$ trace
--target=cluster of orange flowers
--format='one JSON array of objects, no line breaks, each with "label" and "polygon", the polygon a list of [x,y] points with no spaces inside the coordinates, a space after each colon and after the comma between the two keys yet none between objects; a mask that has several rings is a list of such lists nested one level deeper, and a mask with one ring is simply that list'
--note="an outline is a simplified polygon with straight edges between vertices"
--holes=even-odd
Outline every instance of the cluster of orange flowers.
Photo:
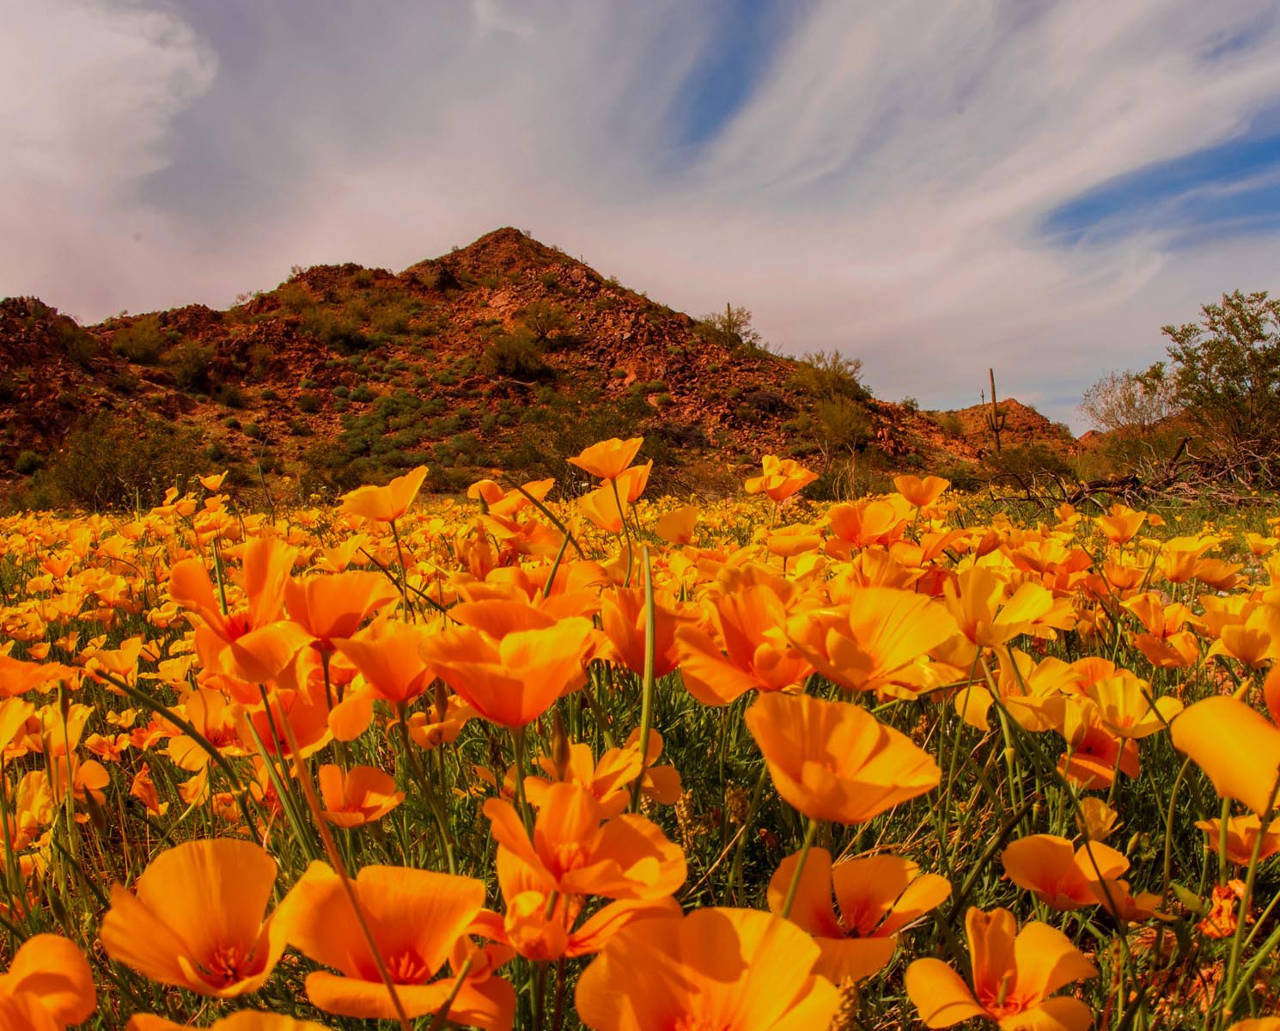
[{"label": "cluster of orange flowers", "polygon": [[[1075,985],[1098,978],[1101,959],[1064,930],[1107,921],[1124,944],[1133,927],[1180,921],[1199,901],[1174,894],[1169,873],[1132,888],[1134,859],[1106,841],[1123,820],[1118,790],[1162,741],[1206,773],[1222,812],[1196,824],[1222,869],[1197,933],[1233,942],[1225,991],[1238,985],[1267,863],[1280,845],[1280,552],[1276,536],[1247,534],[1241,562],[1218,556],[1235,538],[1203,528],[1190,537],[1142,534],[1163,520],[1119,506],[1092,519],[1065,504],[1035,528],[997,518],[969,526],[945,479],[899,476],[895,493],[821,508],[796,503],[812,472],[770,455],[746,489],[770,502],[696,506],[644,500],[652,464],[634,465],[642,439],[602,441],[570,461],[597,482],[573,503],[550,502],[554,482],[475,484],[464,499],[419,503],[426,468],[346,495],[339,507],[268,514],[239,512],[217,476],[135,518],[18,516],[0,522],[0,771],[4,926],[16,948],[0,981],[0,1027],[64,1028],[90,1019],[104,996],[133,978],[224,1001],[287,985],[307,1014],[485,1028],[563,1027],[571,1007],[585,1026],[610,1031],[851,1027],[860,992],[933,923],[944,958],[921,955],[894,976],[928,1028],[981,1017],[1004,1028],[1089,1028],[1096,1014]],[[803,841],[754,892],[759,904],[690,907],[677,897],[693,877],[684,780],[705,750],[664,753],[680,703],[720,710],[722,733],[752,749],[762,774],[738,833],[746,835],[768,785],[793,813]],[[934,846],[885,836],[894,814],[970,804],[951,796],[964,732],[1009,766],[1043,755],[1058,820],[1030,833],[1047,806],[1011,771],[992,857],[1038,915],[1082,911],[1079,923],[1057,925],[978,905]],[[99,851],[143,855],[123,883],[91,883],[103,901],[89,923],[66,919],[67,863]],[[316,1028],[291,1016],[239,1008],[208,1026],[237,1030]],[[124,1001],[134,1031],[182,1026]],[[731,847],[697,873],[700,885],[741,863]],[[1236,1027],[1280,1029],[1280,1018],[1257,1018]],[[402,866],[366,860],[397,848]],[[1173,785],[1168,826],[1182,811]],[[920,718],[897,728],[886,713]]]}]

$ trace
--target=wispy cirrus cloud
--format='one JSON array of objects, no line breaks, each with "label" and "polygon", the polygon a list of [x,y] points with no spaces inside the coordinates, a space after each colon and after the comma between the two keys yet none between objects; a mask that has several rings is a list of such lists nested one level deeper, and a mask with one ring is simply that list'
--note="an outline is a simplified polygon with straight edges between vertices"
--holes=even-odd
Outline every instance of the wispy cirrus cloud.
[{"label": "wispy cirrus cloud", "polygon": [[[19,154],[1,154],[0,292],[33,292],[84,317],[198,300],[225,305],[237,291],[275,284],[293,264],[350,260],[398,268],[505,223],[521,226],[664,300],[698,314],[730,300],[751,306],[765,335],[789,351],[834,348],[862,357],[876,392],[936,406],[973,403],[991,364],[1006,390],[1068,419],[1083,388],[1108,369],[1144,365],[1162,354],[1159,324],[1186,319],[1223,289],[1262,289],[1280,254],[1280,82],[1278,4],[1237,0],[1207,6],[1190,0],[846,3],[841,0],[713,0],[707,4],[566,2],[358,5],[338,0],[94,3],[52,0],[38,12],[13,2],[9,46],[25,63],[0,62],[5,96],[25,81]],[[84,44],[62,52],[54,40],[69,33]]]}]

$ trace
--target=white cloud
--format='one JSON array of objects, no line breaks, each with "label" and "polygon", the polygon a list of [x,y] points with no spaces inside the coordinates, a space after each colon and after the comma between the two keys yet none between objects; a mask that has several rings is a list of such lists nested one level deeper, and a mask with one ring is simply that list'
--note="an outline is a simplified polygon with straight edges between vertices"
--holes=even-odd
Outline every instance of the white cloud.
[{"label": "white cloud", "polygon": [[[917,396],[925,406],[974,402],[992,364],[1005,392],[1036,398],[1054,418],[1072,418],[1079,392],[1106,369],[1145,365],[1163,352],[1159,324],[1186,319],[1223,289],[1280,286],[1259,280],[1280,264],[1280,239],[1258,236],[1177,249],[1157,230],[1061,249],[1037,235],[1039,220],[1057,205],[1110,178],[1227,139],[1280,97],[1274,2],[1158,0],[814,2],[797,21],[740,111],[702,148],[676,141],[683,86],[725,32],[724,4],[477,1],[471,8],[370,5],[348,21],[322,19],[311,4],[272,8],[248,36],[206,25],[208,10],[93,6],[52,0],[35,16],[16,4],[0,61],[0,97],[27,81],[32,104],[14,112],[21,148],[0,156],[0,186],[9,202],[0,215],[0,292],[33,292],[84,316],[198,300],[225,305],[238,290],[274,285],[293,263],[352,260],[397,268],[512,223],[675,306],[700,314],[730,300],[750,306],[764,335],[792,351],[837,347],[862,357],[872,386],[884,397]],[[215,149],[220,166],[203,180],[196,144]],[[216,82],[211,47],[226,58]]]},{"label": "white cloud", "polygon": [[0,37],[0,124],[4,124],[5,144],[0,161],[0,289],[7,293],[53,293],[70,298],[69,310],[99,316],[131,292],[143,293],[151,275],[164,276],[168,255],[140,251],[136,238],[162,232],[162,222],[133,194],[140,178],[166,164],[166,137],[172,118],[212,83],[217,61],[180,19],[164,11],[62,0],[30,4],[8,0],[0,6],[5,30]]}]

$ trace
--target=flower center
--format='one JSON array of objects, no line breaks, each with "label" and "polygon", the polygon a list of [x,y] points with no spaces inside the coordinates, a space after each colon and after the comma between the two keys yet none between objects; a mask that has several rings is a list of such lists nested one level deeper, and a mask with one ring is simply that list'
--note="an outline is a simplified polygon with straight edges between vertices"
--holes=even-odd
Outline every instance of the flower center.
[{"label": "flower center", "polygon": [[556,865],[562,873],[574,870],[586,865],[590,858],[590,851],[583,842],[561,842],[554,845],[552,850]]},{"label": "flower center", "polygon": [[429,978],[431,971],[428,966],[418,954],[411,949],[388,958],[387,965],[388,973],[394,982],[400,984],[422,984]]},{"label": "flower center", "polygon": [[237,945],[220,945],[207,958],[205,967],[214,983],[220,982],[223,986],[231,985],[246,978],[253,959],[252,950],[246,951]]},{"label": "flower center", "polygon": [[234,642],[251,630],[248,612],[237,612],[226,617],[225,627],[230,640]]}]

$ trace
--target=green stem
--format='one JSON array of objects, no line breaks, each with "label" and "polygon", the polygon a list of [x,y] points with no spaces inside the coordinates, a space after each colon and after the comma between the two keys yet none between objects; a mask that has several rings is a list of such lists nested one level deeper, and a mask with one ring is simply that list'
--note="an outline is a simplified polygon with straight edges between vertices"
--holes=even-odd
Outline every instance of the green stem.
[{"label": "green stem", "polygon": [[397,705],[397,724],[407,766],[431,812],[436,825],[440,848],[444,855],[448,869],[451,874],[456,874],[456,862],[442,804],[436,793],[432,788],[421,766],[417,761],[407,727],[407,710],[404,702]]},{"label": "green stem", "polygon": [[641,759],[640,771],[632,787],[631,812],[638,812],[647,763],[648,748],[652,719],[653,698],[655,689],[655,608],[652,573],[648,547],[643,552],[646,617],[645,626],[645,655],[642,686],[640,731],[638,742]]},{"label": "green stem", "polygon": [[[1280,770],[1272,786],[1265,810],[1260,816],[1260,822],[1247,873],[1244,891],[1239,902],[1237,922],[1223,984],[1224,992],[1234,998],[1237,972],[1239,965],[1247,919],[1255,887],[1262,847],[1274,816],[1277,797],[1280,792]],[[1218,1018],[1218,1027],[1224,1027],[1231,1014],[1225,1005]],[[1225,822],[1220,830],[1221,840],[1225,841],[1227,836],[1227,826]]]},{"label": "green stem", "polygon": [[[526,796],[524,786],[525,754],[525,744],[526,726],[521,726],[513,729],[516,792],[517,806],[527,833],[532,841],[534,823],[533,815]],[[503,775],[499,771],[499,792],[501,792]]]},{"label": "green stem", "polygon": [[818,821],[810,816],[807,824],[802,846],[787,891],[782,908],[781,915],[784,919],[789,918],[799,887],[803,870],[810,850],[818,828]]}]

